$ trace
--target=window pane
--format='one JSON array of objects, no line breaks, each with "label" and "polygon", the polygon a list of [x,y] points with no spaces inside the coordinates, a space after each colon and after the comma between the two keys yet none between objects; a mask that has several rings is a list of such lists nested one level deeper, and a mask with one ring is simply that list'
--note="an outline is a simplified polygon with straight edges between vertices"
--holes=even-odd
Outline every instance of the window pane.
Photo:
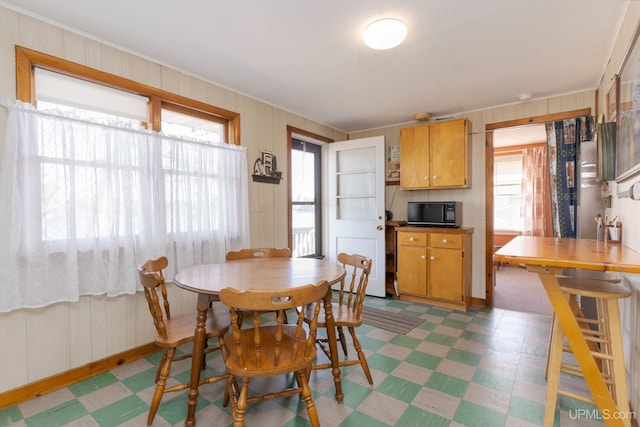
[{"label": "window pane", "polygon": [[138,123],[148,120],[147,106],[148,98],[105,86],[35,67],[36,81],[36,98],[38,102],[43,101],[69,106],[83,110],[98,111],[110,115],[126,117]]},{"label": "window pane", "polygon": [[520,230],[521,199],[521,195],[516,195],[500,196],[496,195],[494,199],[494,206],[495,210],[494,219],[494,229],[497,231],[511,231],[516,232]]},{"label": "window pane", "polygon": [[139,120],[97,111],[82,109],[71,106],[38,100],[38,104],[37,109],[41,111],[50,112],[62,113],[79,119],[88,120],[104,124],[110,124],[127,125],[133,127],[140,127],[140,122]]},{"label": "window pane", "polygon": [[291,212],[292,216],[291,227],[291,245],[293,257],[313,257],[322,255],[322,244],[321,239],[315,236],[321,236],[321,189],[320,185],[321,163],[321,149],[319,145],[294,138],[292,138],[291,155]]},{"label": "window pane", "polygon": [[375,173],[363,172],[365,173],[354,173],[339,175],[337,177],[337,194],[339,197],[350,196],[368,196],[375,195]]},{"label": "window pane", "polygon": [[522,157],[520,154],[513,156],[497,156],[494,163],[494,185],[508,184],[521,183],[522,177]]},{"label": "window pane", "polygon": [[[109,128],[78,122],[65,123],[57,119],[41,121],[37,158],[40,163],[42,220],[42,239],[47,241],[124,235],[127,230],[137,233],[136,223],[128,223],[125,219],[125,205],[112,205],[110,192],[117,191],[125,195],[131,194],[130,188],[138,188],[138,158],[126,155],[111,138]],[[71,107],[41,102],[38,108],[51,111],[72,113],[72,117],[79,117],[101,123],[112,123],[123,120],[133,123],[137,121],[86,110],[82,110]],[[125,183],[127,188],[115,187],[116,183]],[[73,206],[70,206],[69,200],[73,200]]]},{"label": "window pane", "polygon": [[224,143],[224,126],[217,122],[166,109],[162,109],[161,115],[162,117],[161,129],[164,134],[202,141],[217,143]]},{"label": "window pane", "polygon": [[337,172],[340,173],[362,171],[375,171],[376,160],[375,155],[375,147],[367,147],[369,148],[364,148],[348,150],[339,150],[336,161]]},{"label": "window pane", "polygon": [[375,203],[375,197],[364,197],[360,198],[352,198],[338,199],[337,204],[337,219],[364,219],[371,220],[376,218]]},{"label": "window pane", "polygon": [[299,151],[301,150],[292,150],[291,156],[292,170],[292,175],[295,179],[292,180],[292,202],[315,202],[315,157],[314,153]]},{"label": "window pane", "polygon": [[522,179],[522,154],[505,156],[496,156],[494,164],[494,227],[495,231],[509,232],[518,232],[520,227]]},{"label": "window pane", "polygon": [[292,219],[293,257],[301,257],[316,254],[315,230],[316,210],[314,205],[292,205]]},{"label": "window pane", "polygon": [[520,195],[521,191],[522,191],[521,184],[514,184],[512,185],[505,185],[495,186],[494,190],[494,194],[497,196],[514,195]]}]

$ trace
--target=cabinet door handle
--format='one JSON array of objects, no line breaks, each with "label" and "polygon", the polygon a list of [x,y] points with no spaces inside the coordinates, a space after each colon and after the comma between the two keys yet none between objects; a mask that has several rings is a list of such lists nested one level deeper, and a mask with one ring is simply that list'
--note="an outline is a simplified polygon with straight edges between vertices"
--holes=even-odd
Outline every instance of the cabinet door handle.
[{"label": "cabinet door handle", "polygon": [[438,177],[435,175],[433,176],[433,180],[437,180]]},{"label": "cabinet door handle", "polygon": [[410,237],[409,240],[409,241],[413,242],[415,240],[414,237]]},{"label": "cabinet door handle", "polygon": [[431,256],[430,258],[433,262],[435,260],[435,256]]},{"label": "cabinet door handle", "polygon": [[422,260],[425,260],[426,258],[425,254],[424,256],[423,254],[421,257]]},{"label": "cabinet door handle", "polygon": [[447,239],[443,239],[442,241],[445,245],[448,241]]},{"label": "cabinet door handle", "polygon": [[429,178],[428,176],[424,176],[423,178],[426,182],[427,180],[428,182]]}]

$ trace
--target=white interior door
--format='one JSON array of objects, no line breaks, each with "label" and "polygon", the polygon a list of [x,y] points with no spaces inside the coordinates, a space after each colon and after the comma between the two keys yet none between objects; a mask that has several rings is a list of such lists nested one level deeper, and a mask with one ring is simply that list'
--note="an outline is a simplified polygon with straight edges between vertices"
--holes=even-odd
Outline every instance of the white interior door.
[{"label": "white interior door", "polygon": [[361,254],[372,259],[372,267],[366,294],[385,297],[385,226],[384,204],[385,190],[384,162],[385,145],[384,136],[377,136],[328,144],[328,187],[327,191],[328,205],[328,251],[330,260],[335,260],[340,252]]}]

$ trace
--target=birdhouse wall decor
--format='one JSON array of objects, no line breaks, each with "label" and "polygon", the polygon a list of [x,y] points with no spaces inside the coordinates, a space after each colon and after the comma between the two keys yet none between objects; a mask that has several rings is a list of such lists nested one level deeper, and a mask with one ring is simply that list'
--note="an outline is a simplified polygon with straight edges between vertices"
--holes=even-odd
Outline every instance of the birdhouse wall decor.
[{"label": "birdhouse wall decor", "polygon": [[266,183],[279,184],[282,177],[282,172],[277,170],[277,160],[275,155],[269,151],[263,150],[260,157],[254,162],[253,173],[252,177],[254,182],[262,182]]}]

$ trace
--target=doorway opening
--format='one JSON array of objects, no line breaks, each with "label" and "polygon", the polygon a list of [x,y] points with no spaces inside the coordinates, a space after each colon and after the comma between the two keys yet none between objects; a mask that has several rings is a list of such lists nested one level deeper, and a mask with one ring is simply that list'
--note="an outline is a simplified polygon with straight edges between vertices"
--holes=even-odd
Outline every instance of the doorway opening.
[{"label": "doorway opening", "polygon": [[294,127],[288,126],[287,131],[288,160],[287,169],[289,175],[288,184],[288,247],[292,249],[292,257],[307,257],[320,258],[324,257],[323,238],[322,171],[324,167],[322,163],[322,146],[333,140]]},{"label": "doorway opening", "polygon": [[497,149],[495,145],[496,133],[504,130],[536,124],[541,125],[552,122],[591,115],[591,108],[584,109],[527,118],[490,124],[486,124],[485,167],[485,179],[486,221],[485,228],[486,232],[485,249],[486,293],[485,305],[491,307],[495,307],[495,298],[496,274],[498,266],[494,265],[493,258],[493,254],[496,249],[496,235],[498,234],[495,225],[496,221],[495,214],[495,167],[494,160]]},{"label": "doorway opening", "polygon": [[[538,229],[534,235],[541,235],[551,230],[551,206],[548,188],[548,176],[546,156],[546,127],[543,123],[494,130],[493,136],[494,156],[494,248],[497,250],[519,235],[522,229]],[[495,264],[494,307],[508,310],[551,315],[552,309],[537,275],[527,272],[524,266]],[[529,204],[531,211],[534,201],[536,213],[540,210],[545,214],[526,220],[527,224],[523,224],[523,208]],[[533,194],[525,194],[524,188],[544,189],[536,198]]]},{"label": "doorway opening", "polygon": [[322,212],[321,193],[322,189],[321,182],[321,146],[293,137],[290,154],[291,158],[291,209],[292,257],[322,257]]}]

